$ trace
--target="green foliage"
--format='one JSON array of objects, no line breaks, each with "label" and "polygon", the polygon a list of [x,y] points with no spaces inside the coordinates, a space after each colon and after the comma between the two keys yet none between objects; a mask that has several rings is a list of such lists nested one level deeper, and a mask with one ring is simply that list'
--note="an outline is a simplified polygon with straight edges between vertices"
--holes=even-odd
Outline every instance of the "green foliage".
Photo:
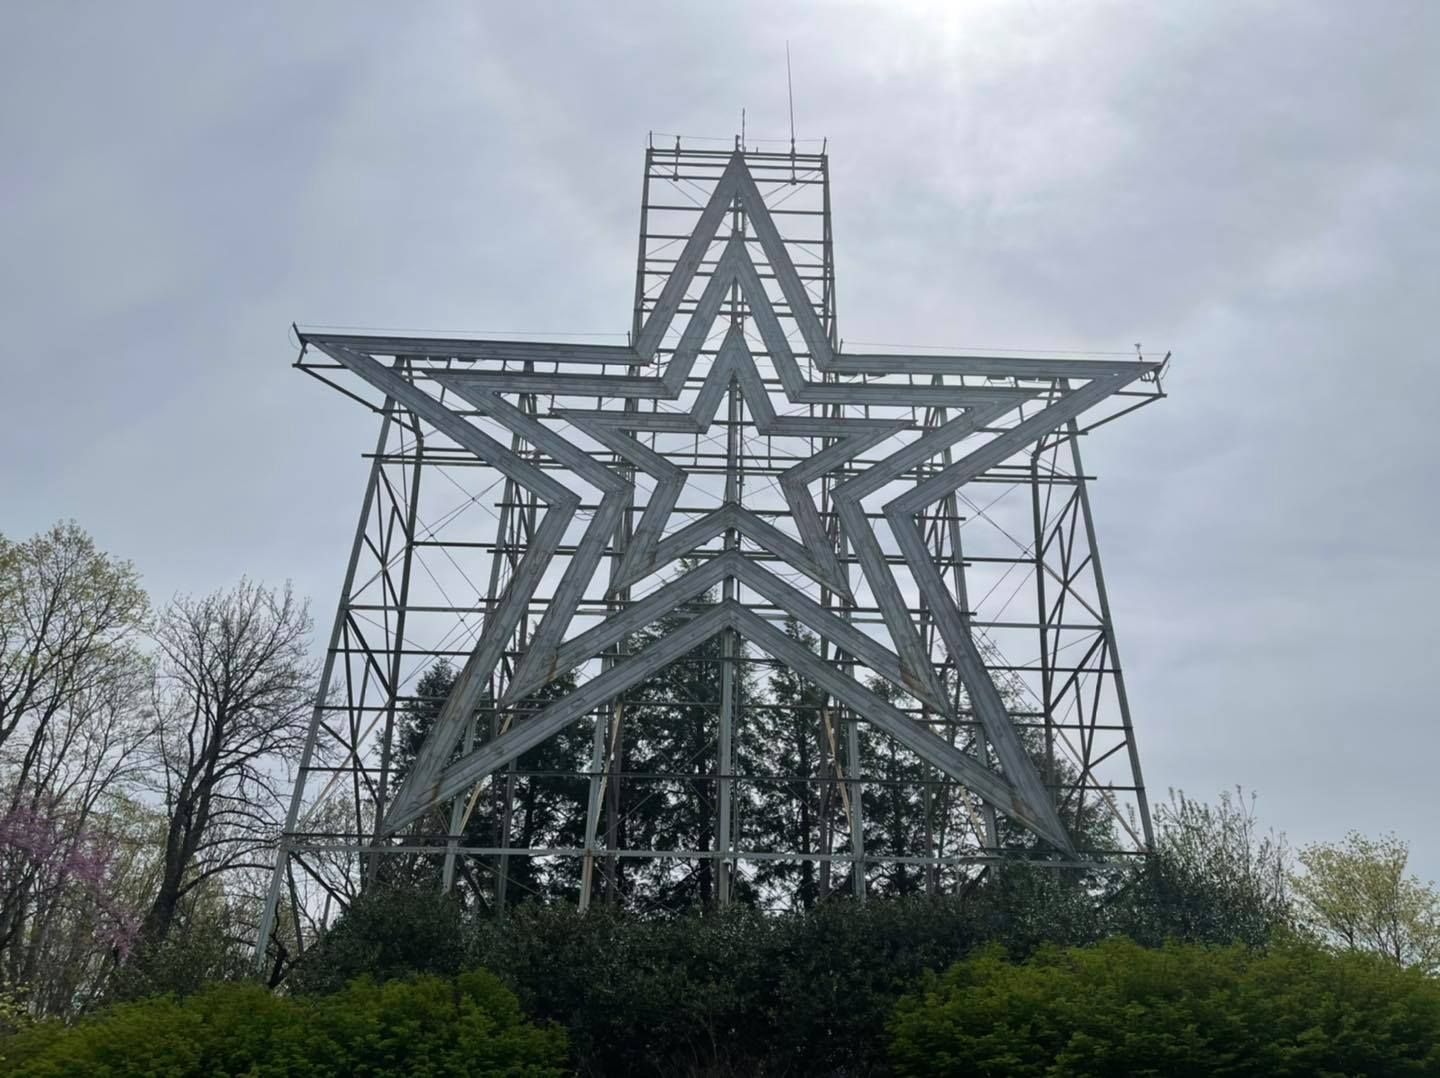
[{"label": "green foliage", "polygon": [[571,909],[521,909],[504,925],[487,925],[478,943],[481,956],[516,990],[528,1013],[561,1022],[569,1028],[582,1074],[686,1074],[705,1067],[730,1066],[747,1073],[773,1044],[764,1026],[767,995],[763,978],[771,931],[764,918],[742,906],[723,913],[650,921],[606,909],[582,915]]},{"label": "green foliage", "polygon": [[1373,840],[1352,831],[1341,844],[1313,844],[1300,851],[1299,859],[1306,872],[1293,878],[1303,925],[1327,942],[1347,949],[1371,951],[1402,967],[1412,965],[1429,974],[1440,972],[1440,890],[1405,872],[1409,852],[1407,844],[1391,834]]},{"label": "green foliage", "polygon": [[[592,731],[584,723],[573,724],[520,756],[512,769],[494,777],[466,818],[462,832],[464,846],[574,848],[582,845],[588,779],[582,772],[587,768]],[[459,671],[442,659],[421,675],[401,717],[394,764],[396,784],[403,782],[440,714]],[[505,905],[533,899],[576,901],[579,890],[579,862],[573,858],[549,859],[516,856],[506,863]],[[474,745],[482,745],[500,735],[511,721],[521,722],[576,689],[575,675],[566,672],[507,709],[498,712],[487,689],[474,712]],[[493,909],[498,902],[498,858],[460,854],[457,859],[457,892],[470,904]],[[426,882],[439,886],[443,856],[424,854],[409,860],[387,858],[384,867],[387,881],[397,885]],[[431,809],[424,830],[440,836],[450,831],[449,806]],[[451,761],[465,755],[467,741],[463,739],[453,747]]]},{"label": "green foliage", "polygon": [[[567,1027],[583,1073],[591,1074],[671,1074],[722,1067],[736,1073],[862,1074],[883,1072],[883,1032],[895,1003],[927,971],[941,970],[986,944],[998,944],[1020,958],[1048,946],[1095,943],[1136,922],[1160,940],[1177,937],[1221,944],[1242,938],[1257,915],[1240,889],[1212,887],[1173,873],[1166,876],[1170,905],[1155,912],[1142,904],[1155,898],[1143,870],[1116,878],[1017,865],[990,871],[963,895],[856,902],[836,898],[807,909],[769,917],[745,906],[658,919],[596,907],[584,915],[567,905],[517,907],[502,921],[466,910],[435,895],[371,892],[307,955],[292,981],[296,991],[327,991],[360,974],[452,973],[466,963],[492,969],[516,991],[527,1012]],[[1237,907],[1212,911],[1206,904],[1233,900]]]},{"label": "green foliage", "polygon": [[289,979],[293,990],[304,992],[333,992],[356,977],[367,975],[382,981],[417,974],[454,975],[467,965],[469,928],[459,901],[428,887],[412,889],[377,887],[367,890],[298,965]]},{"label": "green foliage", "polygon": [[743,906],[656,919],[596,907],[582,915],[568,905],[518,907],[500,921],[429,892],[370,891],[306,957],[291,981],[297,991],[328,991],[363,973],[387,977],[419,972],[451,974],[469,964],[492,969],[517,992],[528,1013],[566,1026],[585,1073],[678,1073],[714,1065],[742,1073],[870,1073],[882,1068],[883,1030],[895,1003],[926,971],[941,970],[985,944],[998,944],[1021,959],[1046,946],[1094,943],[1118,933],[1142,932],[1142,942],[1264,943],[1289,921],[1282,879],[1274,883],[1280,848],[1254,834],[1253,818],[1232,800],[1214,809],[1179,798],[1160,818],[1160,850],[1152,865],[1104,873],[1017,865],[990,869],[961,895],[854,902],[835,898],[787,914],[766,916]]},{"label": "green foliage", "polygon": [[282,1073],[290,1076],[455,1075],[558,1076],[567,1073],[565,1034],[552,1027],[538,1027],[524,1021],[515,997],[493,975],[478,969],[449,980],[425,976],[378,985],[369,979],[358,979],[339,993],[315,997],[276,997],[255,983],[217,986],[179,1001],[170,995],[118,1006],[67,1030],[52,1023],[0,1042],[1,1060],[17,1078],[153,1075],[179,1077]]},{"label": "green foliage", "polygon": [[0,1038],[34,1026],[35,1020],[27,1003],[26,994],[22,988],[0,985]]},{"label": "green foliage", "polygon": [[1150,858],[1119,879],[1112,901],[1112,930],[1155,946],[1169,939],[1215,943],[1241,942],[1257,947],[1290,928],[1293,920],[1288,884],[1288,859],[1283,840],[1259,830],[1253,810],[1253,795],[1248,802],[1238,790],[1235,796],[1223,792],[1216,805],[1208,805],[1172,792],[1169,804],[1158,806],[1156,849]]},{"label": "green foliage", "polygon": [[745,906],[656,920],[597,907],[582,915],[571,906],[521,906],[503,921],[480,916],[460,921],[433,898],[378,893],[359,902],[298,968],[291,986],[295,992],[321,992],[369,970],[381,977],[413,971],[450,972],[463,962],[494,970],[516,991],[528,1014],[567,1026],[585,1074],[672,1074],[720,1064],[741,1072],[827,1073],[840,1067],[857,1074],[880,1064],[881,1034],[895,1000],[927,969],[940,969],[964,955],[978,942],[979,902],[966,899],[919,899],[859,904],[846,901],[824,902],[808,913],[769,917]]},{"label": "green foliage", "polygon": [[323,991],[369,970],[452,972],[461,961],[493,970],[515,990],[528,1013],[567,1026],[584,1074],[670,1074],[721,1066],[737,1073],[864,1074],[883,1066],[883,1029],[895,1002],[926,970],[941,970],[987,940],[1000,939],[1019,954],[1047,941],[1099,937],[1105,914],[1093,895],[1048,873],[1017,868],[960,897],[825,902],[808,911],[768,916],[744,905],[659,920],[597,907],[584,914],[566,905],[518,907],[504,920],[468,915],[460,921],[433,896],[369,895],[310,952],[295,974],[295,991]]},{"label": "green foliage", "polygon": [[767,1049],[779,1073],[820,1074],[865,1074],[882,1072],[883,1029],[896,1000],[927,970],[942,968],[974,947],[980,939],[981,905],[964,899],[915,897],[860,904],[848,901],[823,903],[808,915],[788,918],[779,924],[766,962],[769,1024],[759,1026],[769,1035]]},{"label": "green foliage", "polygon": [[1440,984],[1361,955],[1336,956],[1293,944],[1258,954],[1238,945],[1221,948],[1176,944],[1152,950],[1118,938],[1089,948],[1045,948],[1024,964],[1008,963],[999,949],[989,949],[953,967],[898,1004],[890,1032],[892,1058],[898,1075],[1075,1078],[1121,1074],[1183,1076],[1435,1075],[1440,1072]]}]

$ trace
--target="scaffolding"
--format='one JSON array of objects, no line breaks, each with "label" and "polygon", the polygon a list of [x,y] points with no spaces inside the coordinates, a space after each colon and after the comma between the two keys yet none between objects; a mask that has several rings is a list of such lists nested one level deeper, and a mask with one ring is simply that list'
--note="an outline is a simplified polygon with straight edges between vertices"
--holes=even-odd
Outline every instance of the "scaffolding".
[{"label": "scaffolding", "polygon": [[[983,864],[1009,858],[1070,867],[1144,854],[1153,838],[1080,449],[1087,432],[1161,397],[1165,363],[1132,356],[895,354],[846,351],[838,335],[828,154],[652,139],[645,153],[632,326],[614,339],[547,341],[402,337],[301,329],[297,367],[375,412],[380,423],[310,730],[279,849],[260,939],[292,933],[299,948],[390,863],[431,864],[442,887],[466,886],[502,911],[544,864],[555,888],[580,904],[640,902],[639,873],[663,882],[701,873],[704,902],[793,903],[777,865],[809,865],[820,899],[840,891],[862,899],[894,874],[931,893],[962,887]],[[710,697],[678,702],[703,719],[696,751],[665,759],[633,750],[647,681],[680,663],[708,665]],[[634,844],[626,823],[648,797],[692,797],[701,810],[686,847]],[[805,768],[776,773],[744,745],[750,729],[803,730]],[[807,817],[786,849],[759,813],[789,790]],[[921,823],[902,843],[864,816],[879,791]],[[811,690],[782,709],[755,682],[776,670],[792,670]],[[522,801],[545,782],[565,826],[536,831]],[[454,675],[442,702],[421,699],[416,685],[442,661]],[[429,707],[419,745],[413,719]]]}]

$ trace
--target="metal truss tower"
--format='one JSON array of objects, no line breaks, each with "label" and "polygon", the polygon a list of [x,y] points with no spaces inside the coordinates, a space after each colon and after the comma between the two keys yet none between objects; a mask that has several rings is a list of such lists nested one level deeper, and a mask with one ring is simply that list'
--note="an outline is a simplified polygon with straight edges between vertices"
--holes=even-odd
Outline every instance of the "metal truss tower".
[{"label": "metal truss tower", "polygon": [[[927,891],[959,888],[986,862],[1015,857],[1070,867],[1145,853],[1152,832],[1080,452],[1087,432],[1162,396],[1163,361],[1037,355],[868,354],[843,350],[838,335],[827,154],[713,148],[680,139],[645,153],[633,319],[624,344],[372,336],[302,331],[298,367],[374,411],[380,423],[308,741],[298,772],[261,930],[302,944],[389,864],[428,863],[443,887],[465,878],[502,909],[535,863],[557,866],[577,902],[623,901],[626,865],[670,879],[705,867],[711,901],[787,902],[765,865],[810,863],[826,892],[865,894],[898,865],[921,872]],[[718,664],[714,698],[688,702],[707,717],[699,752],[663,763],[634,750],[635,693],[675,663]],[[776,717],[776,705],[745,678],[778,667],[795,672],[813,691],[785,717],[816,749],[803,773],[769,773],[745,732]],[[706,833],[682,848],[630,843],[626,817],[642,800],[681,790],[704,803]],[[789,849],[759,824],[762,791],[779,788],[812,798],[816,808]],[[564,839],[526,829],[524,798],[545,778],[566,802]],[[418,680],[442,659],[458,674],[418,745],[413,743]],[[864,817],[878,790],[925,824],[901,849]],[[543,761],[546,743],[579,736],[583,751],[567,775]],[[488,812],[489,838],[476,842],[475,812]]]}]

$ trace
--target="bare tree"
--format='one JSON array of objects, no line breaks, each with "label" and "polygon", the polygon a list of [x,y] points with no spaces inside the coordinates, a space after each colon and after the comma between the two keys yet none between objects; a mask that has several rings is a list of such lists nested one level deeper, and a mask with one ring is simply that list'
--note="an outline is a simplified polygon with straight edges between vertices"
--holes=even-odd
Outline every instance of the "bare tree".
[{"label": "bare tree", "polygon": [[312,700],[314,670],[305,653],[311,622],[306,606],[294,598],[288,586],[272,591],[243,579],[234,589],[201,598],[177,597],[160,618],[155,632],[159,666],[155,706],[159,728],[156,776],[168,820],[158,890],[140,931],[143,944],[164,942],[185,897],[219,874],[265,866],[264,851],[278,833],[282,790],[289,764],[300,756]]}]

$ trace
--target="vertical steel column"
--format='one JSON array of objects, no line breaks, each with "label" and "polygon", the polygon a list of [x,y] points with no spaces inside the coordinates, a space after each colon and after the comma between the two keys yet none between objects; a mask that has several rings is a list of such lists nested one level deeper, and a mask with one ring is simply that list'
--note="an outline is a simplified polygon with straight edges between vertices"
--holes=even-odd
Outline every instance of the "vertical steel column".
[{"label": "vertical steel column", "polygon": [[[722,633],[720,664],[721,696],[718,729],[718,781],[715,861],[718,905],[728,905],[730,890],[733,773],[733,741],[736,711],[735,686],[736,663],[739,655],[738,637],[734,630],[726,628]],[[742,491],[740,441],[741,406],[736,386],[732,380],[728,393],[727,468],[725,499],[727,503],[739,503]],[[726,531],[724,547],[727,551],[739,549],[739,537],[733,528]],[[723,599],[736,599],[736,582],[728,577],[723,583]]]},{"label": "vertical steel column", "polygon": [[341,638],[348,616],[351,592],[360,557],[365,545],[365,532],[377,489],[396,405],[393,399],[387,397],[381,410],[382,420],[338,604],[322,669],[312,718],[300,759],[295,783],[282,832],[277,845],[276,862],[261,914],[257,937],[255,962],[257,971],[263,972],[269,939],[274,927],[280,892],[285,880],[289,857],[289,844],[297,824],[307,778],[323,718]]},{"label": "vertical steel column", "polygon": [[849,778],[851,816],[852,878],[852,890],[857,899],[863,902],[866,897],[866,871],[864,835],[863,787],[860,777],[861,759],[857,721],[848,715],[845,720],[847,740],[847,763]]},{"label": "vertical steel column", "polygon": [[1098,605],[1102,616],[1102,630],[1109,655],[1109,660],[1135,788],[1135,796],[1147,852],[1154,849],[1154,834],[1131,717],[1104,578],[1079,445],[1079,428],[1076,419],[1071,419],[1067,426],[1078,499],[1089,549]]},{"label": "vertical steel column", "polygon": [[[1049,519],[1049,498],[1054,487],[1040,476],[1040,461],[1047,447],[1043,439],[1031,454],[1030,481],[1034,535],[1033,552],[1038,633],[1045,762],[1044,783],[1058,794],[1055,754],[1055,702],[1053,692],[1053,670],[1049,634],[1050,615],[1047,597],[1045,560]],[[1042,488],[1046,493],[1045,510],[1041,501]]]},{"label": "vertical steel column", "polygon": [[[717,905],[728,905],[730,898],[733,786],[733,743],[736,712],[735,689],[735,664],[739,655],[738,637],[734,630],[727,628],[721,633],[720,650],[721,701],[717,729],[717,811],[714,859]],[[726,474],[724,500],[726,504],[740,504],[743,495],[741,431],[743,416],[737,387],[733,379],[727,391]],[[738,286],[732,285],[730,301],[731,326],[739,329],[743,324]],[[733,527],[724,534],[723,548],[727,551],[739,550],[739,535]],[[722,585],[722,599],[734,600],[737,592],[735,580],[727,578]],[[738,233],[744,233],[744,221],[737,207],[732,214],[732,228]]]},{"label": "vertical steel column", "polygon": [[[585,834],[582,858],[579,907],[582,912],[588,909],[592,900],[595,856],[602,805],[608,793],[612,807],[607,819],[607,851],[615,851],[618,840],[620,801],[619,772],[623,754],[620,742],[623,726],[623,704],[623,699],[595,712]],[[651,173],[655,161],[653,144],[647,141],[643,173],[637,249],[635,296],[628,342],[632,344],[638,339],[645,317],[645,277],[647,256],[646,239],[649,218]],[[613,581],[626,549],[632,525],[633,501],[621,515],[612,547],[611,576]],[[618,861],[612,852],[607,855],[605,881],[607,903],[614,905],[619,899]],[[607,603],[607,613],[622,609],[629,599],[630,590],[627,586]],[[608,668],[623,651],[623,642],[602,660],[602,668]],[[625,411],[636,411],[635,401],[626,400]],[[633,474],[633,469],[623,466],[627,475]],[[607,783],[607,766],[611,772]]]},{"label": "vertical steel column", "polygon": [[[406,619],[408,609],[412,564],[415,548],[421,480],[424,464],[424,437],[417,417],[412,416],[410,426],[414,439],[408,502],[403,522],[404,544],[395,628],[392,646],[389,681],[390,689],[385,709],[385,720],[381,745],[381,762],[374,817],[375,830],[371,845],[372,851],[382,844],[380,829],[386,806],[396,711],[402,674]],[[372,853],[368,868],[369,881],[374,883],[378,875],[379,853]]]},{"label": "vertical steel column", "polygon": [[[845,776],[840,778],[842,803],[850,828],[852,893],[863,902],[866,894],[866,873],[864,841],[863,784],[860,778],[861,754],[857,723],[842,711],[840,721],[844,728],[845,740],[844,764]],[[822,242],[822,316],[831,348],[839,351],[835,280],[833,266],[833,223],[831,213],[828,156],[821,154]],[[822,721],[831,737],[827,750],[836,775],[840,776],[840,755],[830,727],[829,708],[822,710]],[[850,570],[846,560],[850,550],[843,526],[836,517],[835,532],[841,563],[848,578]],[[822,501],[827,508],[831,505],[830,494],[836,479],[830,475],[822,483]],[[830,885],[830,859],[822,862],[821,894],[828,893]],[[845,419],[846,405],[836,404],[825,410],[833,417]],[[837,597],[828,589],[822,589],[822,601],[827,608],[836,605]],[[830,641],[821,639],[821,660],[829,659]],[[847,662],[837,647],[836,659],[853,674],[853,663]],[[824,383],[838,382],[838,377],[826,371],[821,378]],[[840,617],[851,620],[848,604],[841,603]],[[832,847],[828,841],[822,844],[822,853],[829,855]],[[815,372],[811,358],[811,376]]]}]

